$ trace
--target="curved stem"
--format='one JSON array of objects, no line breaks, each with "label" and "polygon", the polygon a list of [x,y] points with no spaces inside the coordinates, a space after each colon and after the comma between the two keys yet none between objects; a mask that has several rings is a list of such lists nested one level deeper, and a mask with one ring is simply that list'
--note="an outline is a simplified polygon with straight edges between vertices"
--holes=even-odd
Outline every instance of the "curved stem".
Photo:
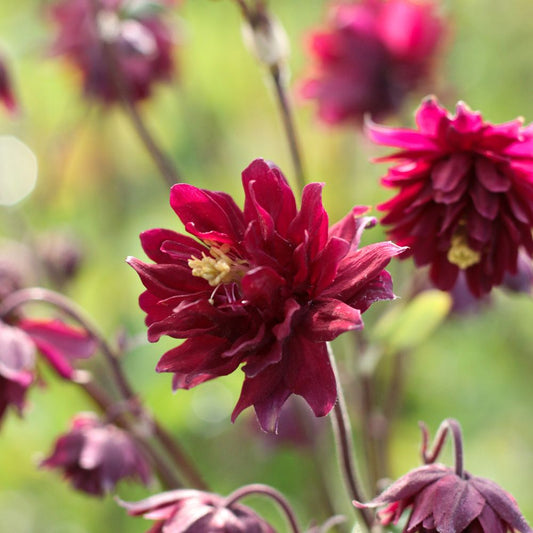
[{"label": "curved stem", "polygon": [[[294,120],[287,89],[286,80],[286,69],[282,58],[271,61],[259,56],[259,61],[267,66],[269,74],[273,82],[275,90],[275,94],[279,109],[294,169],[296,182],[301,191],[304,187],[306,182],[301,153]],[[245,0],[235,0],[241,12],[243,18],[253,33],[258,32],[260,27],[266,27],[271,28],[273,24],[273,20],[268,13],[264,1],[256,0],[254,7],[249,7]],[[277,46],[274,42],[273,46]]]},{"label": "curved stem", "polygon": [[440,426],[435,437],[431,452],[427,451],[429,436],[427,426],[421,422],[419,423],[422,433],[422,441],[421,454],[425,464],[433,463],[439,455],[445,442],[448,431],[451,431],[454,443],[455,461],[455,472],[458,477],[463,478],[464,474],[463,463],[463,458],[462,435],[460,425],[455,419],[450,418],[443,421]]},{"label": "curved stem", "polygon": [[[107,71],[114,85],[123,107],[136,132],[158,169],[165,182],[169,187],[181,181],[180,175],[176,167],[159,147],[154,137],[146,125],[134,102],[131,97],[130,91],[124,80],[117,58],[114,43],[100,38],[100,43],[105,62],[107,63]],[[98,12],[100,8],[100,0],[91,0],[93,22],[96,28],[96,33],[99,34],[98,29]]]},{"label": "curved stem", "polygon": [[[135,393],[121,367],[119,358],[98,330],[80,308],[67,298],[53,291],[37,287],[19,290],[6,297],[0,305],[0,319],[21,305],[30,302],[41,302],[52,305],[60,310],[66,315],[75,321],[95,340],[111,369],[114,380],[122,397],[126,403],[131,405],[130,413],[136,417],[145,420],[149,420],[153,427],[154,435],[165,449],[179,470],[193,486],[203,490],[207,490],[207,486],[193,464],[179,445],[151,414],[145,409]],[[110,409],[114,402],[110,399],[106,404],[106,410]]]},{"label": "curved stem", "polygon": [[282,69],[277,65],[270,67],[270,73],[274,83],[275,90],[286,135],[293,163],[297,184],[302,191],[306,183],[305,174],[303,167],[302,158],[292,112],[287,93],[286,86]]},{"label": "curved stem", "polygon": [[269,486],[261,484],[252,484],[239,488],[227,497],[224,503],[224,507],[228,507],[245,497],[255,494],[265,496],[275,501],[282,510],[286,517],[293,533],[300,533],[300,529],[298,525],[294,511],[284,496],[278,491]]},{"label": "curved stem", "polygon": [[[335,405],[332,418],[333,426],[337,448],[338,457],[348,491],[350,500],[365,501],[366,499],[362,492],[357,476],[353,456],[353,441],[350,421],[348,415],[344,397],[334,357],[330,345],[328,344],[328,350],[330,361],[336,380],[338,399]],[[356,508],[369,532],[372,527],[372,519],[369,513],[366,509]]]},{"label": "curved stem", "polygon": [[25,303],[30,302],[40,302],[47,303],[59,309],[67,316],[79,324],[97,344],[109,365],[122,395],[128,399],[135,396],[122,371],[118,359],[109,345],[97,328],[84,313],[80,308],[69,299],[60,294],[50,290],[38,287],[32,288],[22,289],[11,294],[5,298],[0,306],[0,319],[8,314],[16,308]]},{"label": "curved stem", "polygon": [[[182,484],[172,471],[158,452],[153,446],[148,439],[140,436],[134,429],[124,416],[122,415],[116,417],[116,425],[126,429],[139,444],[152,461],[158,476],[163,486],[168,489],[176,488],[180,488]],[[113,400],[92,382],[81,384],[83,389],[95,404],[105,413],[113,406]]]}]

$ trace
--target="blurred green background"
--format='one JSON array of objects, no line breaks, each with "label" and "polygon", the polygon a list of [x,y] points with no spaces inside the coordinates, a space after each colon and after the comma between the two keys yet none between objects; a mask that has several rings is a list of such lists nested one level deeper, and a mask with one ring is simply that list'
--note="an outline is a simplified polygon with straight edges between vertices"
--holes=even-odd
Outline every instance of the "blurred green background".
[{"label": "blurred green background", "polygon": [[[74,69],[45,52],[54,32],[45,14],[48,2],[20,0],[0,3],[0,47],[9,62],[22,111],[16,119],[0,115],[0,134],[14,134],[35,152],[40,168],[35,192],[15,206],[0,208],[1,228],[6,238],[29,242],[38,232],[67,229],[81,241],[85,256],[80,273],[66,293],[88,312],[112,340],[120,330],[145,338],[144,316],[136,304],[142,285],[123,259],[128,255],[144,258],[137,236],[143,230],[155,227],[179,228],[179,222],[168,205],[168,191],[120,109],[103,109],[83,99]],[[464,430],[466,469],[494,480],[514,495],[527,519],[533,522],[533,500],[529,475],[533,474],[533,356],[533,303],[529,295],[510,295],[495,291],[491,304],[480,313],[451,318],[416,345],[408,360],[405,392],[393,430],[391,457],[394,478],[419,464],[417,420],[424,420],[434,432],[445,417],[457,417]],[[292,178],[292,168],[281,123],[266,75],[242,46],[240,13],[230,0],[186,0],[170,16],[178,37],[176,53],[180,78],[174,85],[160,86],[151,100],[140,106],[149,126],[190,184],[227,191],[241,202],[240,172],[257,156],[273,160]],[[233,426],[228,420],[240,390],[241,374],[172,395],[169,376],[153,372],[158,357],[173,343],[163,341],[154,345],[141,344],[127,356],[126,369],[149,406],[190,452],[213,490],[225,494],[245,483],[267,482],[285,493],[292,502],[303,525],[326,516],[318,509],[323,498],[318,487],[317,464],[326,476],[334,504],[352,518],[332,452],[327,419],[318,421],[315,430],[320,437],[319,461],[310,450],[262,436],[248,411]],[[46,387],[33,387],[24,420],[10,413],[0,432],[0,530],[12,533],[71,533],[148,530],[149,522],[128,517],[110,496],[102,501],[75,492],[53,472],[37,470],[36,464],[76,412],[92,408],[82,394],[45,371]],[[452,27],[432,91],[451,109],[461,99],[495,123],[523,116],[528,123],[533,119],[533,3],[529,0],[455,0],[442,3]],[[326,128],[315,121],[313,105],[296,105],[296,117],[309,181],[325,181],[324,202],[334,222],[355,204],[374,205],[391,195],[376,185],[387,167],[368,162],[380,152],[352,128]],[[284,25],[290,38],[292,80],[300,78],[308,66],[303,46],[307,32],[321,23],[328,3],[323,0],[271,0],[271,8]],[[398,302],[377,304],[366,316],[366,335],[379,338],[379,318]],[[159,488],[144,489],[124,483],[117,488],[121,499],[139,499]],[[399,297],[406,288],[410,264],[391,265]],[[286,527],[270,504],[251,499],[249,503],[262,511],[283,532]],[[337,343],[342,368],[349,374],[355,366],[345,338]],[[419,102],[419,94],[406,103],[404,117],[411,117]],[[367,232],[366,243],[384,238],[379,228]],[[346,391],[351,407],[356,403],[357,391]],[[379,370],[386,377],[389,359],[383,360]]]}]

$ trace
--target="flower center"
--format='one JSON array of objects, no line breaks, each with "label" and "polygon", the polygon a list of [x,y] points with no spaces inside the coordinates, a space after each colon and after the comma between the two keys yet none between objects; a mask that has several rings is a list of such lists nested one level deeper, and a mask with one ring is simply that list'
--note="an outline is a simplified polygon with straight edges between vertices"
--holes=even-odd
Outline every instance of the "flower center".
[{"label": "flower center", "polygon": [[230,249],[229,245],[223,244],[221,247],[211,246],[209,250],[210,255],[206,255],[203,251],[201,259],[193,256],[188,261],[188,265],[192,271],[192,275],[206,279],[211,287],[216,287],[220,285],[238,281],[243,277],[247,270],[245,261],[241,260],[235,260],[227,255]]},{"label": "flower center", "polygon": [[451,238],[451,246],[447,254],[447,260],[464,270],[478,263],[481,258],[480,252],[474,250],[469,247],[465,234],[457,233]]}]

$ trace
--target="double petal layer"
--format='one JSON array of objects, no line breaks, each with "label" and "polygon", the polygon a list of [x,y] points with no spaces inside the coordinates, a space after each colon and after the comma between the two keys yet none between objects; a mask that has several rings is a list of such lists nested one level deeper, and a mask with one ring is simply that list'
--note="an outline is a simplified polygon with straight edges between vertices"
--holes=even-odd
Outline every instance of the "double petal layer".
[{"label": "double petal layer", "polygon": [[405,511],[410,508],[410,514],[403,529],[405,533],[502,533],[518,531],[522,533],[532,533],[533,531],[520,512],[514,498],[495,483],[487,479],[473,476],[467,473],[460,477],[452,469],[439,464],[430,464],[412,470],[394,483],[379,496],[367,504],[356,503],[357,506],[370,508],[386,506],[378,512],[382,525],[396,524]]},{"label": "double petal layer", "polygon": [[119,502],[133,516],[142,516],[147,519],[157,521],[148,533],[178,532],[183,533],[274,533],[274,529],[251,509],[238,503],[226,504],[226,499],[219,495],[190,489],[185,489],[161,493],[138,502]]},{"label": "double petal layer", "polygon": [[140,298],[140,306],[147,313],[148,339],[155,342],[163,335],[187,340],[164,354],[157,366],[159,372],[174,372],[174,388],[190,388],[215,377],[231,373],[241,365],[245,378],[240,398],[233,412],[234,420],[243,409],[253,405],[261,425],[266,430],[275,431],[281,407],[291,394],[302,395],[318,417],[327,414],[336,401],[336,386],[326,345],[341,333],[363,327],[361,315],[374,301],[393,298],[391,278],[384,269],[391,258],[403,250],[389,241],[357,249],[363,228],[374,222],[361,216],[367,210],[356,206],[343,220],[329,228],[328,217],[321,200],[321,183],[308,184],[303,191],[301,209],[297,208],[294,195],[279,169],[261,160],[255,160],[242,174],[246,202],[242,211],[226,193],[203,190],[183,183],[172,187],[170,204],[192,237],[163,229],[149,230],[140,235],[143,248],[154,264],[147,264],[134,258],[127,259],[139,275],[146,289]]},{"label": "double petal layer", "polygon": [[433,1],[393,0],[364,0],[347,2],[335,2],[331,6],[327,28],[313,33],[310,38],[310,52],[314,61],[313,71],[300,84],[300,93],[304,98],[317,100],[318,115],[324,122],[333,124],[345,121],[360,121],[367,112],[374,117],[381,117],[399,109],[408,93],[416,89],[430,77],[431,67],[445,32],[445,23],[437,13],[436,5]]},{"label": "double petal layer", "polygon": [[450,115],[434,98],[427,98],[416,113],[416,129],[392,128],[368,124],[368,135],[377,144],[397,147],[399,151],[381,160],[396,163],[382,180],[384,186],[399,189],[398,194],[378,208],[387,212],[381,222],[390,226],[389,234],[398,244],[410,246],[405,256],[412,255],[417,266],[430,265],[430,278],[439,289],[450,290],[455,286],[460,270],[464,272],[469,289],[475,297],[479,298],[501,283],[508,274],[516,274],[521,249],[530,257],[533,253],[533,130],[531,126],[523,127],[520,119],[502,124],[492,124],[483,120],[479,112],[473,112],[463,103],[458,103],[455,116]]}]

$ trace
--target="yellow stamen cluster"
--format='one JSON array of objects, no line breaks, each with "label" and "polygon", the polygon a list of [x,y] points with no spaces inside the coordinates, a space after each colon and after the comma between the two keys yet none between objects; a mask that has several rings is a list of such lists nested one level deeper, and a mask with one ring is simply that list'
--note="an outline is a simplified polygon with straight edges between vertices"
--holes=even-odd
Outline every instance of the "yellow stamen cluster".
[{"label": "yellow stamen cluster", "polygon": [[481,258],[480,252],[471,249],[468,244],[466,236],[462,233],[456,233],[451,240],[451,246],[447,254],[447,260],[464,270],[478,263]]},{"label": "yellow stamen cluster", "polygon": [[243,265],[243,261],[235,261],[226,254],[229,250],[229,245],[223,245],[219,248],[212,245],[209,250],[210,255],[206,255],[203,251],[201,258],[193,257],[188,260],[188,265],[192,270],[192,276],[201,277],[208,281],[210,286],[215,287],[222,284],[240,280],[246,270]]}]

